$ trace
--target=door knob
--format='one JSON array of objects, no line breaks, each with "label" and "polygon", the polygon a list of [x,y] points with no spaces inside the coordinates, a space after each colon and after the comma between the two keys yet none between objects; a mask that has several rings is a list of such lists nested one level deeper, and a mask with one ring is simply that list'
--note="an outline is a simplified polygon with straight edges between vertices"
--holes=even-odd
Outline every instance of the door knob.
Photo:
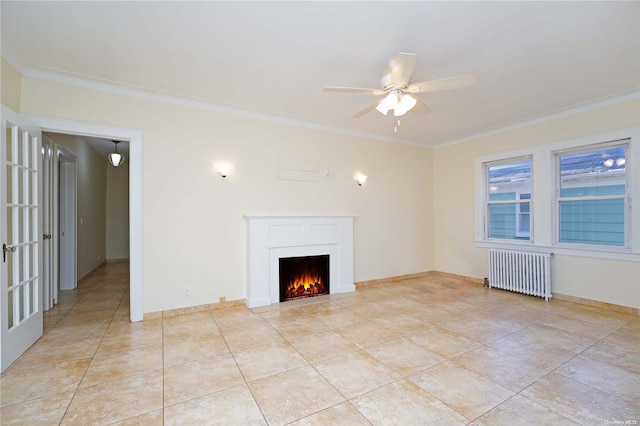
[{"label": "door knob", "polygon": [[3,263],[7,262],[6,261],[6,253],[8,252],[12,253],[16,251],[16,247],[14,246],[8,246],[5,244],[3,244]]}]

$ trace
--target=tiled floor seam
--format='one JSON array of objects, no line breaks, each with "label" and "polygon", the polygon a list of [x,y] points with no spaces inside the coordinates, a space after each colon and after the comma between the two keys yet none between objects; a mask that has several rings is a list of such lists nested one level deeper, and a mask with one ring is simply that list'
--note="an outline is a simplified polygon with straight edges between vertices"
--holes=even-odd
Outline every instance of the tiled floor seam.
[{"label": "tiled floor seam", "polygon": [[[84,372],[75,389],[72,397],[66,407],[65,411],[60,420],[60,425],[66,417],[69,407],[75,398],[78,391],[81,385],[95,358],[97,352],[105,337],[107,333],[109,328],[107,327],[91,357],[91,361]],[[59,321],[62,321],[73,309],[86,295],[88,291],[80,298],[74,304],[65,314]],[[109,323],[109,326],[113,323],[117,310],[117,307]],[[123,302],[121,301],[118,306]]]}]

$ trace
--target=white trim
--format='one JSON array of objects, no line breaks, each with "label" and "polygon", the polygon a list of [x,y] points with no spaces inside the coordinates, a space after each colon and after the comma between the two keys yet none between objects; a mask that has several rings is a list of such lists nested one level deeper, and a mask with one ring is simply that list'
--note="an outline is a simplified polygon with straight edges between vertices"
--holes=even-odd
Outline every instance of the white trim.
[{"label": "white trim", "polygon": [[[640,201],[640,185],[632,185],[628,194],[630,207],[629,232],[630,248],[623,248],[608,246],[583,246],[555,243],[557,231],[555,227],[555,198],[556,194],[555,173],[555,152],[578,149],[612,141],[630,139],[628,144],[629,154],[627,173],[628,182],[635,182],[634,178],[640,169],[640,156],[631,155],[640,148],[640,125],[597,134],[588,135],[568,140],[538,145],[512,151],[498,152],[481,156],[475,158],[475,190],[474,219],[475,223],[474,242],[476,247],[489,248],[521,248],[525,245],[530,250],[552,251],[558,254],[613,260],[640,262],[640,208],[636,207]],[[535,199],[532,203],[531,242],[523,241],[488,239],[484,237],[485,174],[484,164],[494,162],[532,155],[532,171],[532,195]]]},{"label": "white trim", "polygon": [[[625,193],[621,195],[602,195],[578,196],[566,197],[561,196],[562,183],[560,165],[562,155],[574,155],[618,147],[624,147],[629,166],[631,166],[633,160],[630,156],[631,146],[631,138],[619,140],[605,140],[597,144],[587,145],[572,149],[567,149],[555,150],[551,152],[554,159],[554,190],[553,194],[554,200],[554,232],[552,242],[557,246],[578,247],[589,250],[593,248],[597,250],[598,245],[594,244],[588,244],[561,242],[560,239],[561,232],[560,227],[561,222],[559,212],[561,203],[566,202],[600,200],[607,200],[622,199],[624,203],[624,243],[620,250],[631,251],[632,245],[631,223],[633,219],[630,206],[630,194],[633,190],[629,176],[631,167],[625,167]],[[602,245],[608,250],[619,246],[606,245]],[[608,180],[601,174],[600,178],[593,178],[599,180]]]},{"label": "white trim", "polygon": [[640,90],[636,89],[628,91],[560,109],[549,112],[520,121],[494,128],[467,136],[462,137],[446,142],[437,144],[433,146],[434,150],[443,148],[498,134],[507,132],[534,125],[539,124],[582,113],[638,99],[640,99]]},{"label": "white trim", "polygon": [[276,219],[299,218],[355,218],[359,215],[355,214],[333,214],[329,215],[307,214],[295,214],[279,215],[257,214],[246,214],[242,217],[249,219],[257,219],[261,218],[268,219]]},{"label": "white trim", "polygon": [[84,75],[46,67],[28,68],[22,72],[23,76],[101,92],[133,98],[153,101],[214,112],[245,117],[253,119],[332,133],[365,138],[388,142],[414,146],[427,149],[432,149],[430,146],[414,141],[331,126],[312,121],[294,118],[213,101],[179,94],[161,91],[139,86],[129,85],[105,79],[101,79]]},{"label": "white trim", "polygon": [[640,253],[631,253],[627,251],[620,252],[613,250],[601,251],[591,248],[591,246],[580,249],[570,248],[559,246],[524,244],[508,240],[495,241],[481,240],[474,240],[475,246],[481,248],[492,248],[522,250],[524,247],[529,251],[533,252],[550,253],[578,257],[583,257],[617,261],[636,262],[640,262]]},{"label": "white trim", "polygon": [[130,318],[133,322],[143,320],[144,309],[143,288],[143,189],[143,134],[141,130],[48,117],[23,115],[30,121],[45,131],[97,137],[130,141],[129,161],[131,165],[129,169],[130,177],[129,183],[130,187],[129,203],[130,229]]},{"label": "white trim", "polygon": [[[492,238],[488,237],[489,227],[489,205],[506,204],[516,204],[516,236],[518,236],[519,223],[519,205],[521,202],[519,198],[520,192],[516,191],[516,200],[497,200],[489,201],[490,189],[490,185],[488,175],[490,167],[495,166],[514,164],[526,162],[530,163],[530,183],[527,194],[531,194],[528,203],[530,207],[529,210],[530,221],[529,225],[530,229],[526,240],[510,239],[502,239],[496,238],[495,241],[521,241],[521,244],[531,244],[534,240],[533,222],[534,214],[533,209],[534,199],[534,164],[533,156],[525,150],[523,155],[504,157],[493,159],[475,164],[476,194],[475,212],[476,216],[476,229],[475,240],[495,240]],[[481,213],[481,229],[478,228],[478,214]],[[481,190],[478,192],[478,179],[481,179]],[[482,234],[477,234],[479,229]],[[481,207],[481,211],[477,208]],[[480,201],[481,206],[478,205]]]},{"label": "white trim", "polygon": [[[531,241],[532,227],[532,192],[530,188],[529,192],[522,192],[516,191],[516,237],[526,237]],[[522,231],[522,221],[521,219],[523,214],[529,214],[529,231]],[[524,213],[521,210],[521,206],[526,203],[529,207],[529,211]],[[528,194],[529,196],[528,201],[520,201],[523,194]],[[533,169],[532,174],[533,176]]]},{"label": "white trim", "polygon": [[485,137],[594,110],[640,98],[640,89],[635,89],[562,108],[525,119],[516,121],[506,125],[482,131],[431,146],[422,142],[352,130],[323,124],[307,120],[293,118],[266,112],[212,101],[204,99],[151,89],[146,87],[130,85],[106,79],[102,79],[49,67],[40,66],[27,68],[21,67],[16,68],[23,76],[106,93],[147,100],[239,116],[298,127],[351,136],[360,137],[387,142],[409,145],[431,150],[439,149]]},{"label": "white trim", "polygon": [[330,255],[329,267],[330,279],[330,293],[343,293],[355,291],[353,276],[353,222],[356,215],[312,215],[294,216],[245,215],[246,227],[246,283],[245,304],[250,308],[279,303],[279,279],[278,258],[283,257],[304,256],[326,254]]}]

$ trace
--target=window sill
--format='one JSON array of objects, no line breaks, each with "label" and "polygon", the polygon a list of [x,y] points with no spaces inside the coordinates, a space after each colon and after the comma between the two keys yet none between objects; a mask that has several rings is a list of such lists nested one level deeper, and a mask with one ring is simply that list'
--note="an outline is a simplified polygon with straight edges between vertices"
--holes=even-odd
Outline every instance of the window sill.
[{"label": "window sill", "polygon": [[477,240],[474,242],[476,247],[485,248],[522,250],[525,249],[529,251],[536,252],[552,253],[558,255],[593,258],[608,260],[634,262],[640,262],[640,253],[630,251],[625,249],[574,248],[576,247],[534,245],[531,241],[523,242],[516,242],[509,240]]}]

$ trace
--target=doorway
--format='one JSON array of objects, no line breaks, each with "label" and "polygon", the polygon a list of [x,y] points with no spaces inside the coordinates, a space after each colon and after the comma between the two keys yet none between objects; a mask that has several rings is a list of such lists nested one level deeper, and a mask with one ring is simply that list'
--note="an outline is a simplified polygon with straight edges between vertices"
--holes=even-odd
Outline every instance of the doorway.
[{"label": "doorway", "polygon": [[33,116],[27,116],[29,120],[44,131],[48,132],[95,137],[113,140],[128,140],[130,147],[128,162],[129,160],[129,224],[130,228],[129,237],[130,285],[130,320],[134,322],[143,320],[143,257],[142,234],[142,163],[143,139],[141,130],[102,125],[47,117]]}]

